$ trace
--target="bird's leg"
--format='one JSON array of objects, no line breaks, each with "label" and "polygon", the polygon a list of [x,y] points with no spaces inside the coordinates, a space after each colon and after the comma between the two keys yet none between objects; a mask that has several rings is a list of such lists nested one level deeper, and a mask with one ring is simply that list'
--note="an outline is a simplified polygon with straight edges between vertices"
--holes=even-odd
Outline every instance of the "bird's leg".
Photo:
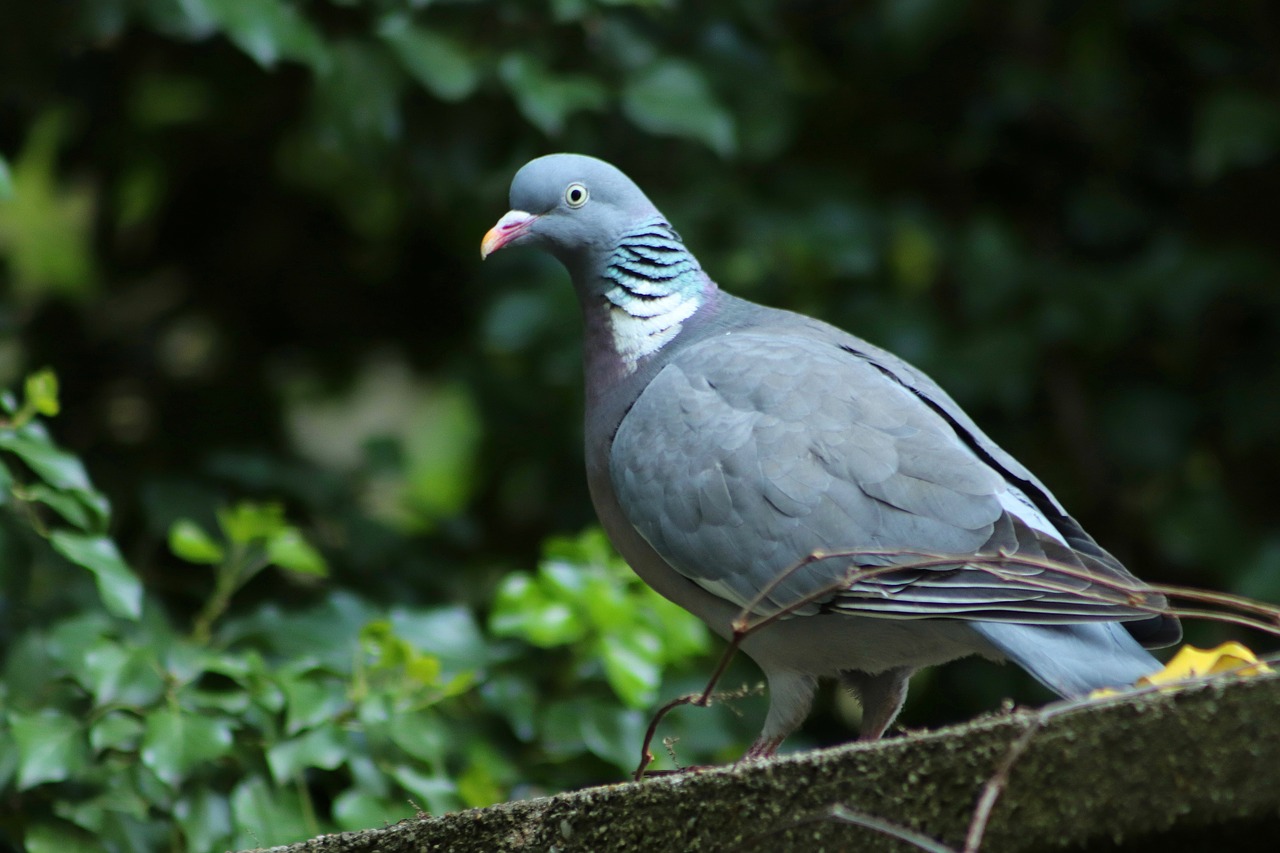
[{"label": "bird's leg", "polygon": [[776,754],[778,748],[786,736],[765,737],[762,733],[743,756],[743,761],[751,761],[771,757]]},{"label": "bird's leg", "polygon": [[841,680],[848,687],[854,691],[862,707],[863,713],[859,739],[866,741],[878,740],[897,717],[905,700],[910,678],[913,673],[911,668],[901,667],[874,674],[852,670],[842,673]]},{"label": "bird's leg", "polygon": [[811,707],[817,681],[816,677],[807,673],[774,670],[766,672],[770,702],[769,709],[762,732],[744,756],[744,760],[753,760],[772,756],[788,735],[802,724]]}]

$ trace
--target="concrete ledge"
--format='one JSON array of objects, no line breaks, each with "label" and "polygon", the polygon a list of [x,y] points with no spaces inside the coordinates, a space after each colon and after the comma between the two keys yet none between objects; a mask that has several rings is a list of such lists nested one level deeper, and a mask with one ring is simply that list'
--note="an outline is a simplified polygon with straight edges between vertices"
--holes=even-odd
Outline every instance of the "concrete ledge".
[{"label": "concrete ledge", "polygon": [[961,850],[977,800],[1011,749],[1032,726],[987,824],[983,851],[1037,851],[1075,848],[1193,850],[1243,849],[1230,839],[1280,839],[1280,677],[1279,673],[1245,679],[1226,677],[1184,685],[1170,691],[1148,691],[985,718],[960,726],[869,744],[855,744],[756,763],[602,787],[401,823],[384,829],[324,836],[287,847],[270,848],[272,853],[386,853],[436,851],[455,853],[654,851],[900,851],[918,849],[902,840],[831,816],[837,806],[893,822]]}]

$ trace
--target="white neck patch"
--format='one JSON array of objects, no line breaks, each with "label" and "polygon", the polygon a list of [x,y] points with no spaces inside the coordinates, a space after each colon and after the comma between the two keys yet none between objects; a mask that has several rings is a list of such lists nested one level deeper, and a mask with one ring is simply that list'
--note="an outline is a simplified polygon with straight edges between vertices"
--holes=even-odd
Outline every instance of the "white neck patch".
[{"label": "white neck patch", "polygon": [[[678,335],[685,321],[696,312],[702,300],[697,296],[674,293],[655,299],[641,299],[618,288],[611,295],[609,310],[609,322],[615,349],[627,373],[634,372],[640,359],[655,353]],[[626,307],[618,306],[620,300]]]}]

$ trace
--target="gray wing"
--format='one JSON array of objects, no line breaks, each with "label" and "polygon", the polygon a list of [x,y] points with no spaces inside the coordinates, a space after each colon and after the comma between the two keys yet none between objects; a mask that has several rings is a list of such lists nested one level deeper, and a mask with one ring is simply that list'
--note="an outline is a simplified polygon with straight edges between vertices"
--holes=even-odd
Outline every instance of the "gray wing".
[{"label": "gray wing", "polygon": [[[636,529],[677,571],[724,598],[746,606],[768,589],[756,609],[762,613],[808,600],[800,613],[829,609],[898,618],[943,617],[1031,622],[1069,622],[1149,618],[1150,612],[1096,599],[1091,580],[1026,564],[998,576],[962,559],[918,566],[920,553],[951,556],[1004,553],[1058,561],[1137,584],[1117,562],[1114,569],[1071,548],[1042,515],[1028,523],[1035,509],[1008,498],[1017,487],[959,436],[954,421],[870,358],[803,328],[784,327],[714,336],[676,354],[640,395],[617,429],[610,456],[610,474],[621,506]],[[891,567],[850,585],[842,582],[853,566]],[[860,553],[818,560],[790,569],[815,551]]]}]

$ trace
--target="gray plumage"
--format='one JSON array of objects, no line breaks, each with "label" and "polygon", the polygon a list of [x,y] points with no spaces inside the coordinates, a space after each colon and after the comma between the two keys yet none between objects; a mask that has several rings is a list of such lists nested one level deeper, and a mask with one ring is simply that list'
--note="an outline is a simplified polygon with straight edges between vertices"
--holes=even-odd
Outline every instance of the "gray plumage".
[{"label": "gray plumage", "polygon": [[[1160,666],[1143,648],[1176,643],[1181,629],[1174,617],[1152,613],[1165,604],[1083,531],[1038,479],[990,440],[933,380],[894,356],[819,320],[746,302],[718,289],[658,210],[623,173],[595,158],[560,153],[531,161],[512,180],[510,212],[484,237],[483,256],[508,245],[536,245],[561,259],[571,275],[585,318],[587,473],[596,511],[617,549],[647,583],[728,638],[733,618],[749,605],[761,616],[790,607],[789,616],[747,636],[741,648],[760,665],[769,682],[771,710],[750,756],[768,755],[806,716],[818,677],[839,677],[857,693],[864,707],[863,738],[877,738],[896,716],[914,670],[970,654],[1015,662],[1064,697],[1131,682]],[[1111,591],[1118,585],[1134,591],[1134,599]]]}]

